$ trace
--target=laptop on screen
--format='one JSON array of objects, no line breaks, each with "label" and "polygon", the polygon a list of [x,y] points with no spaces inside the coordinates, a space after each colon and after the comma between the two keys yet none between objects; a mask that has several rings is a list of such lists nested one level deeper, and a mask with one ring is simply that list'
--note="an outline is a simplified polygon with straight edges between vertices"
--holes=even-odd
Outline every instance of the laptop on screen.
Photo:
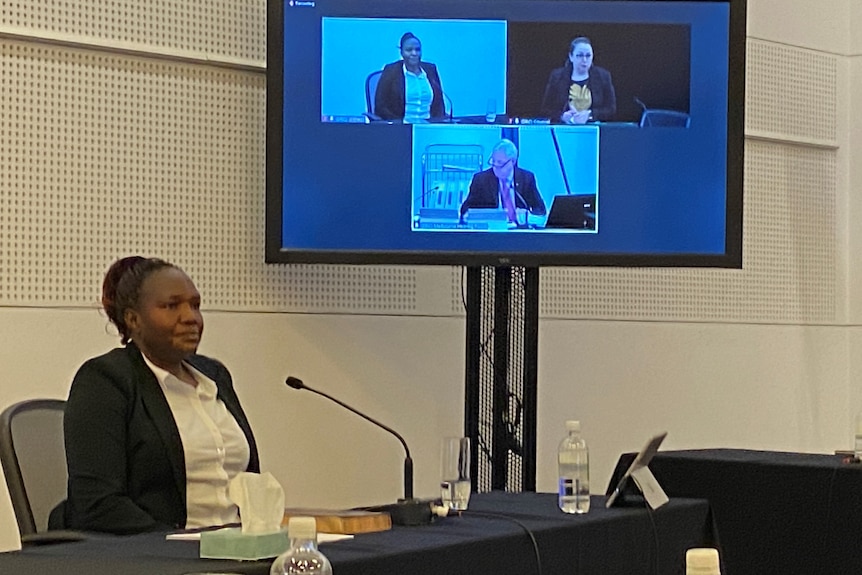
[{"label": "laptop on screen", "polygon": [[594,204],[596,196],[572,195],[556,195],[553,200],[545,226],[547,228],[594,229],[595,225]]}]

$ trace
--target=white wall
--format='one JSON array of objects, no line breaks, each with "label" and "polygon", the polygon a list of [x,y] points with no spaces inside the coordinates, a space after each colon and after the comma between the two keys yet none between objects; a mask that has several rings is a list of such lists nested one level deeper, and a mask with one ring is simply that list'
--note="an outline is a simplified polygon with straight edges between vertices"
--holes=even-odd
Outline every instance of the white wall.
[{"label": "white wall", "polygon": [[806,2],[802,0],[748,0],[748,37],[768,40],[783,44],[814,49],[834,54],[847,54],[851,34],[855,34],[853,23],[859,20],[850,20],[851,12],[853,17],[859,17],[857,3],[852,0],[824,0],[817,2]]},{"label": "white wall", "polygon": [[636,451],[659,430],[669,432],[663,449],[687,449],[725,447],[826,453],[850,446],[850,429],[846,415],[846,360],[848,349],[846,330],[840,328],[763,325],[672,324],[639,322],[549,321],[541,328],[540,382],[537,486],[539,490],[554,490],[554,449],[563,433],[562,421],[579,418],[592,447],[592,492],[604,492],[619,452]]},{"label": "white wall", "polygon": [[862,23],[862,3],[852,0],[849,4],[851,30],[848,54],[848,96],[851,102],[846,111],[845,121],[848,128],[847,165],[847,232],[848,300],[849,345],[847,375],[851,410],[862,411],[862,352],[862,302],[862,231],[859,224],[862,219],[862,164],[859,160],[862,149],[862,123],[859,116],[862,107],[859,103],[862,99],[862,33],[859,28]]},{"label": "white wall", "polygon": [[[724,320],[706,321],[654,320],[544,318],[540,327],[538,488],[553,490],[555,469],[553,455],[565,419],[580,417],[593,449],[593,492],[602,492],[619,452],[638,449],[649,435],[662,428],[670,433],[665,448],[736,447],[827,452],[850,446],[850,419],[862,397],[855,383],[861,379],[862,309],[862,232],[858,231],[862,207],[862,171],[852,159],[862,148],[862,127],[853,113],[862,97],[862,9],[856,0],[749,0],[749,36],[778,45],[812,50],[839,58],[840,115],[838,144],[839,220],[836,224],[839,278],[837,310],[830,319],[807,322]],[[460,430],[463,421],[464,322],[458,313],[371,316],[352,313],[302,313],[206,312],[207,330],[201,351],[222,359],[230,368],[260,443],[263,465],[285,485],[290,505],[344,507],[391,501],[400,494],[401,450],[393,439],[313,395],[284,388],[283,379],[290,373],[371,413],[405,435],[416,459],[417,495],[435,495],[439,436]],[[116,341],[96,309],[10,306],[0,309],[0,407],[33,396],[64,397],[74,370],[86,358],[110,349]],[[0,485],[0,550],[18,547],[17,533],[4,485]],[[147,254],[158,251],[161,243],[140,243]],[[0,273],[14,273],[6,266],[0,253]],[[299,282],[290,290],[315,289]],[[116,255],[127,253],[130,245],[122,244]],[[702,301],[705,310],[716,302]]]},{"label": "white wall", "polygon": [[[850,322],[857,326],[862,324],[862,254],[862,232],[858,223],[862,220],[862,163],[859,159],[862,148],[862,121],[859,116],[860,108],[859,102],[862,97],[862,32],[858,29],[862,19],[862,2],[851,2],[851,20],[855,25],[852,36],[848,60],[849,93],[852,103],[848,108],[845,120],[848,127],[848,140],[847,163],[848,185],[847,189],[848,253],[850,308]],[[862,371],[855,370],[855,381],[862,381]]]}]

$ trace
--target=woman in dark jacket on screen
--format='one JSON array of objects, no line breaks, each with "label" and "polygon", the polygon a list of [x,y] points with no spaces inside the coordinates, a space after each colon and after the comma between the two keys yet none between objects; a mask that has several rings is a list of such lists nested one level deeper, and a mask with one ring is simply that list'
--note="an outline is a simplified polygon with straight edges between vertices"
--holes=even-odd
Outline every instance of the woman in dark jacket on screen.
[{"label": "woman in dark jacket on screen", "polygon": [[542,106],[542,114],[555,122],[566,124],[584,124],[590,121],[608,121],[613,119],[616,113],[616,96],[610,73],[603,68],[593,65],[593,53],[591,40],[584,37],[578,37],[571,41],[568,57],[564,66],[553,70],[546,85]]},{"label": "woman in dark jacket on screen", "polygon": [[402,36],[399,47],[402,59],[386,65],[383,70],[376,89],[374,111],[375,115],[385,120],[401,120],[407,123],[416,123],[446,116],[440,79],[435,65],[421,60],[422,49],[420,40],[408,31]]}]

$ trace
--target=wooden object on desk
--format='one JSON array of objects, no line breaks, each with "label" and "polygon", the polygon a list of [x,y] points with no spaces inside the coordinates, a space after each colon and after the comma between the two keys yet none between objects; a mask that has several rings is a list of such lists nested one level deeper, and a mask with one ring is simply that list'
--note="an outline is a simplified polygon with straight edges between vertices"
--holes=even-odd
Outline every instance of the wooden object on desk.
[{"label": "wooden object on desk", "polygon": [[315,518],[318,533],[355,534],[390,530],[392,525],[390,514],[383,512],[376,512],[356,510],[337,510],[294,508],[286,508],[282,524],[287,525],[289,518],[293,516],[309,516]]}]

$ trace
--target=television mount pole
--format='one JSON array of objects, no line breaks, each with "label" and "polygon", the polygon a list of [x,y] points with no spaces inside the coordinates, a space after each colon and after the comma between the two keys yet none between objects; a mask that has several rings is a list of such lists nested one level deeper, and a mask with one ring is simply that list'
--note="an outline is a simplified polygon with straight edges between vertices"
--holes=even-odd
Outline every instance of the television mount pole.
[{"label": "television mount pole", "polygon": [[467,267],[466,322],[465,428],[465,434],[471,438],[473,491],[503,490],[512,492],[535,491],[536,480],[537,378],[539,273],[538,267],[486,267]]}]

